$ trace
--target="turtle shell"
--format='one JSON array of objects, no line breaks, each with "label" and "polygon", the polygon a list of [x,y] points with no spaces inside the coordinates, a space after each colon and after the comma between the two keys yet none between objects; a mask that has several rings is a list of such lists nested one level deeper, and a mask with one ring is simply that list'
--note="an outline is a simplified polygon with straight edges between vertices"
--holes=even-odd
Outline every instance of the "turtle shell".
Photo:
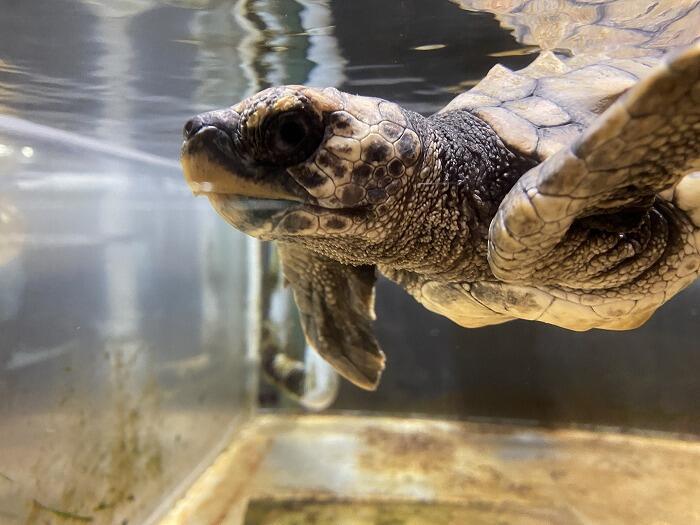
[{"label": "turtle shell", "polygon": [[472,90],[458,96],[441,111],[467,109],[488,123],[508,146],[520,152],[543,160],[570,144],[617,98],[649,73],[659,62],[664,54],[687,46],[700,39],[700,0],[662,0],[654,3],[646,10],[640,9],[640,0],[595,1],[567,0],[461,0],[457,3],[464,9],[492,12],[504,27],[509,28],[518,42],[540,48],[542,52],[529,66],[516,72],[497,64]]}]

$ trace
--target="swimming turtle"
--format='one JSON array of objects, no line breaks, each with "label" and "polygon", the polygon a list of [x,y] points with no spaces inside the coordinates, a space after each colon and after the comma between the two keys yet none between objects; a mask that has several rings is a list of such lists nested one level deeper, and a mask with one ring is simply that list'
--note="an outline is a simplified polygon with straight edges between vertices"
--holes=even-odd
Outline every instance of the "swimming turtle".
[{"label": "swimming turtle", "polygon": [[285,277],[291,285],[308,342],[344,377],[364,389],[376,388],[386,360],[372,332],[374,288],[377,271],[402,286],[423,305],[465,327],[491,325],[519,318],[540,321],[573,330],[603,329],[624,330],[641,326],[656,309],[699,277],[700,266],[700,156],[700,44],[697,30],[700,13],[698,2],[656,2],[642,13],[637,2],[559,2],[559,10],[543,18],[534,1],[462,1],[463,8],[491,9],[525,42],[543,50],[529,66],[516,72],[497,65],[472,89],[458,96],[437,114],[425,117],[385,100],[295,85],[269,88],[228,108],[198,115],[185,124],[181,161],[187,181],[196,194],[205,194],[222,218],[247,234],[277,243]]}]

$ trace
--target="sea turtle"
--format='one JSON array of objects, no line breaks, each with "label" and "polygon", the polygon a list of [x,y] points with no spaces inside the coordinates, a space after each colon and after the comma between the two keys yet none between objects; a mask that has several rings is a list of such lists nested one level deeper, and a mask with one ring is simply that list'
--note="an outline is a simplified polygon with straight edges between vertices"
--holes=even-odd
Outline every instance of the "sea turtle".
[{"label": "sea turtle", "polygon": [[374,285],[377,271],[402,286],[426,307],[466,327],[488,326],[518,318],[544,322],[573,330],[603,329],[622,330],[640,326],[666,301],[693,282],[700,274],[700,99],[700,2],[657,2],[641,11],[638,0],[615,2],[558,1],[558,9],[543,16],[538,1],[463,1],[462,7],[491,10],[525,42],[543,50],[529,66],[515,73],[497,64],[482,81],[434,115],[425,117],[385,100],[295,85],[269,88],[229,108],[201,114],[185,124],[181,159],[186,179],[194,192],[206,195],[217,212],[235,227],[257,238],[276,241],[285,276],[292,288],[308,342],[344,377],[366,390],[376,388],[386,360],[372,332]]}]

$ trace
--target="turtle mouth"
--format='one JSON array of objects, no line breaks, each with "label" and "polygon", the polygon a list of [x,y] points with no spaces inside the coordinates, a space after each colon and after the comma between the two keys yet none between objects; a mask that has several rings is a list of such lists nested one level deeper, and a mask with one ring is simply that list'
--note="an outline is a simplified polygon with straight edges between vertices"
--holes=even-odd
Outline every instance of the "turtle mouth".
[{"label": "turtle mouth", "polygon": [[267,208],[278,211],[284,208],[298,204],[317,204],[316,200],[282,168],[271,166],[260,166],[246,160],[238,153],[232,137],[227,131],[213,125],[206,125],[185,140],[182,145],[180,159],[185,179],[192,192],[196,195],[227,197],[241,197],[252,206],[260,210]]}]

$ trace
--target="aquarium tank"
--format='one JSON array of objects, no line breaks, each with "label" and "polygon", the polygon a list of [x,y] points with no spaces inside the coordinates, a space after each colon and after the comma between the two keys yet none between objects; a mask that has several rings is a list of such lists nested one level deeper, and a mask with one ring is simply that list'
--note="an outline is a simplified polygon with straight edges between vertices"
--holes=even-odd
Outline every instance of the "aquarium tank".
[{"label": "aquarium tank", "polygon": [[[646,81],[648,98],[671,81],[654,68],[669,53],[685,53],[690,73],[680,81],[688,114],[677,119],[679,137],[697,137],[697,76],[700,4],[695,0],[34,0],[5,0],[0,18],[0,524],[231,525],[339,524],[343,525],[538,524],[700,524],[700,283],[690,248],[683,280],[648,321],[633,330],[570,330],[545,322],[517,319],[469,329],[449,320],[450,307],[427,309],[384,273],[376,282],[374,334],[387,359],[379,384],[368,390],[347,380],[348,371],[328,357],[350,338],[357,325],[342,319],[337,304],[328,310],[334,342],[321,357],[295,282],[276,243],[246,235],[205,197],[213,185],[194,188],[183,176],[183,127],[192,117],[233,105],[271,86],[298,85],[387,100],[416,115],[431,116],[458,98],[506,142],[527,144],[527,133],[539,133],[530,153],[539,162],[585,132],[586,126],[554,122],[563,106],[572,122],[589,122],[576,108],[613,104],[605,89],[624,91]],[[700,174],[688,171],[683,183],[636,205],[683,209],[689,245],[700,240]],[[513,74],[527,67],[541,83],[521,99],[493,102],[523,79]],[[672,112],[674,90],[648,106],[652,116]],[[590,227],[625,237],[612,216]],[[677,131],[645,123],[664,145]],[[684,153],[698,170],[697,141],[689,140]]]}]

